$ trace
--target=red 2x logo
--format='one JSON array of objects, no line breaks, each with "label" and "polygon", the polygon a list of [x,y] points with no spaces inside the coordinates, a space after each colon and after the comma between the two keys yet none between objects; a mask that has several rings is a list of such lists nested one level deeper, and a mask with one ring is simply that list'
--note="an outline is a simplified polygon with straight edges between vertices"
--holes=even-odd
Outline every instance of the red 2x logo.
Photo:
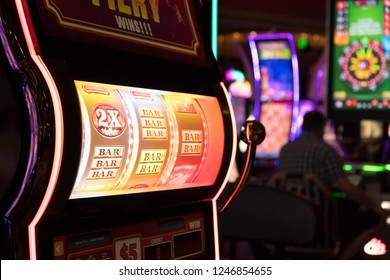
[{"label": "red 2x logo", "polygon": [[116,137],[121,135],[124,131],[126,127],[126,120],[124,115],[119,109],[114,106],[110,104],[98,104],[93,108],[92,115],[92,122],[96,130],[102,135],[108,137]]}]

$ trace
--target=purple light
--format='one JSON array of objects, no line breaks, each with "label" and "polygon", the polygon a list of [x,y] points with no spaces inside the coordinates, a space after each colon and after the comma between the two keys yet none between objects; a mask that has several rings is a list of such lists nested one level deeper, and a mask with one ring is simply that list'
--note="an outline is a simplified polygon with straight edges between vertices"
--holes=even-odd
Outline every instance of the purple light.
[{"label": "purple light", "polygon": [[289,33],[279,33],[275,34],[250,34],[248,38],[252,59],[253,66],[254,80],[254,84],[253,91],[255,95],[254,112],[255,119],[260,120],[261,100],[260,96],[261,92],[261,78],[260,63],[258,45],[257,43],[263,41],[280,41],[287,40],[290,49],[291,55],[292,73],[293,85],[292,104],[293,102],[292,117],[291,127],[289,139],[294,140],[298,134],[297,120],[299,113],[299,79],[298,62],[297,55],[295,47],[293,35]]}]

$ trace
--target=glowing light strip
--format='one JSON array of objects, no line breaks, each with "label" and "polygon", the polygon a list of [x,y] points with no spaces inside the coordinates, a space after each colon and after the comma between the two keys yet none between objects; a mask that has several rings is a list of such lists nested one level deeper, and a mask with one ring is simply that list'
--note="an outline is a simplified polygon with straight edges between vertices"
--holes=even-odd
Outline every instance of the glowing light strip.
[{"label": "glowing light strip", "polygon": [[292,121],[290,135],[290,140],[294,140],[296,136],[298,129],[297,125],[297,121],[299,113],[299,91],[300,93],[299,84],[299,73],[298,62],[297,53],[295,48],[294,39],[292,34],[287,34],[288,42],[289,40],[290,49],[292,57],[291,58],[292,64],[293,86],[293,108]]},{"label": "glowing light strip", "polygon": [[384,172],[386,171],[386,167],[382,165],[363,165],[362,168],[363,171],[368,172]]},{"label": "glowing light strip", "polygon": [[217,205],[217,200],[226,187],[229,177],[230,172],[233,168],[236,156],[237,137],[236,124],[235,116],[233,112],[233,108],[228,95],[228,91],[222,81],[220,84],[225,94],[229,109],[230,114],[232,121],[232,127],[233,131],[232,135],[233,139],[232,152],[231,160],[229,166],[228,171],[224,180],[221,187],[218,192],[212,200],[213,212],[214,234],[215,246],[215,250],[216,260],[220,259],[219,248],[218,216]]},{"label": "glowing light strip", "polygon": [[257,51],[256,42],[252,38],[251,34],[249,38],[249,43],[252,59],[253,68],[254,80],[254,91],[255,97],[254,108],[253,112],[255,121],[256,120],[260,120],[260,94],[256,94],[260,92],[260,81],[261,77],[260,72],[260,68],[259,57]]},{"label": "glowing light strip", "polygon": [[218,232],[219,227],[218,218],[218,213],[219,215],[217,208],[218,210],[217,204],[215,199],[213,199],[212,202],[212,209],[214,234],[214,244],[215,258],[216,260],[220,260],[219,237],[219,230]]},{"label": "glowing light strip", "polygon": [[214,54],[216,61],[218,58],[218,0],[212,0],[212,9],[211,14],[212,12],[211,19],[211,44],[212,50]]},{"label": "glowing light strip", "polygon": [[[316,93],[320,93],[321,91],[321,87],[323,83],[324,77],[324,68],[322,67],[320,67],[317,73],[315,80],[315,91]],[[314,99],[316,110],[319,105],[319,99],[318,95],[320,94],[316,94],[314,95]],[[322,96],[322,100],[324,97],[325,96]]]},{"label": "glowing light strip", "polygon": [[[365,164],[361,166],[361,170],[365,172],[371,172],[376,173],[390,171],[389,166],[388,164],[382,165],[375,165]],[[352,164],[344,164],[342,168],[346,171],[351,171],[354,169]]]},{"label": "glowing light strip", "polygon": [[42,217],[50,201],[55,189],[59,174],[62,157],[63,141],[63,117],[61,104],[59,94],[53,79],[44,63],[35,50],[29,27],[27,22],[26,15],[23,8],[22,0],[16,0],[15,2],[21,24],[31,57],[41,72],[48,86],[53,103],[53,107],[55,120],[55,137],[54,141],[55,145],[52,170],[50,176],[47,189],[41,204],[35,216],[28,227],[28,233],[29,245],[30,259],[35,260],[37,259],[36,236],[35,228]]}]

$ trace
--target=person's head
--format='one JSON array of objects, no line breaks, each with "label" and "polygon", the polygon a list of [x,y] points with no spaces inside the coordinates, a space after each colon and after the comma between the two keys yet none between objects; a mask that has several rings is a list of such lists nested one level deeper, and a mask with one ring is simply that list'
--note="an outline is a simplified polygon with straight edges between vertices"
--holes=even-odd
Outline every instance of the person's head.
[{"label": "person's head", "polygon": [[305,132],[310,132],[314,134],[318,137],[321,138],[323,137],[324,129],[326,124],[326,120],[324,116],[321,112],[317,111],[309,111],[304,115],[302,127],[302,131]]}]

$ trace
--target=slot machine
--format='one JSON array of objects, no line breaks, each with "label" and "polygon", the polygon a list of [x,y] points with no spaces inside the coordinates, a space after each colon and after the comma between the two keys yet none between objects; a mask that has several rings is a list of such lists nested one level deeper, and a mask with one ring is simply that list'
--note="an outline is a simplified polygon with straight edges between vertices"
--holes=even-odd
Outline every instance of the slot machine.
[{"label": "slot machine", "polygon": [[[389,117],[390,103],[390,1],[386,0],[372,0],[368,1],[354,0],[329,0],[327,4],[329,20],[327,25],[329,36],[325,68],[327,76],[326,91],[326,110],[328,118],[339,124],[346,131],[341,135],[348,139],[356,139],[358,145],[367,144],[366,154],[353,154],[354,150],[349,149],[351,162],[345,164],[344,169],[350,176],[351,181],[360,187],[377,202],[387,209],[388,193],[388,171],[386,161],[382,157],[386,157],[387,151],[388,135],[385,133]],[[385,250],[389,243],[389,221],[387,225],[374,235],[372,240],[358,249],[359,257],[363,259],[389,259],[389,253]],[[348,149],[356,143],[352,143],[344,146]]]},{"label": "slot machine", "polygon": [[[386,148],[388,136],[385,132],[388,120],[390,95],[389,65],[390,59],[390,1],[344,1],[328,1],[328,11],[330,19],[328,26],[330,36],[328,41],[326,71],[328,78],[328,82],[325,87],[327,103],[326,110],[329,118],[340,125],[345,131],[342,136],[358,140],[358,144],[365,148],[351,158],[351,162],[345,166],[346,171],[352,173],[373,173],[376,178],[385,177],[386,169],[383,164],[386,163]],[[381,179],[379,190],[388,192],[385,181]],[[355,147],[358,145],[352,142],[349,146]],[[349,154],[355,151],[349,149]]]},{"label": "slot machine", "polygon": [[329,16],[331,20],[328,25],[330,36],[328,54],[327,72],[329,81],[327,89],[327,110],[329,117],[335,120],[348,120],[365,119],[388,120],[389,104],[389,62],[390,44],[389,13],[390,3],[386,1],[348,1],[328,1]]},{"label": "slot machine", "polygon": [[224,190],[235,153],[236,141],[235,123],[229,102],[208,42],[203,7],[208,1],[140,1],[17,0],[0,2],[1,67],[5,74],[8,95],[14,98],[16,132],[14,141],[17,158],[9,175],[9,183],[2,188],[1,206],[2,222],[1,258],[18,259],[219,259],[217,218],[218,210],[217,199]]},{"label": "slot machine", "polygon": [[271,33],[269,34],[249,34],[248,39],[252,63],[254,102],[253,111],[254,119],[259,121],[264,124],[267,131],[271,132],[262,144],[257,147],[256,158],[256,162],[261,165],[269,165],[273,166],[277,165],[280,148],[290,140],[294,140],[298,131],[297,124],[299,109],[299,77],[298,64],[293,35],[289,33]]}]

